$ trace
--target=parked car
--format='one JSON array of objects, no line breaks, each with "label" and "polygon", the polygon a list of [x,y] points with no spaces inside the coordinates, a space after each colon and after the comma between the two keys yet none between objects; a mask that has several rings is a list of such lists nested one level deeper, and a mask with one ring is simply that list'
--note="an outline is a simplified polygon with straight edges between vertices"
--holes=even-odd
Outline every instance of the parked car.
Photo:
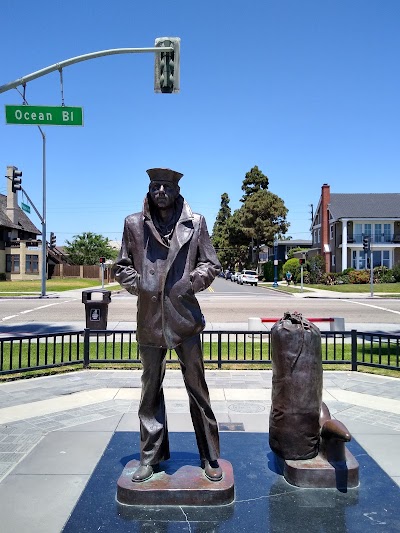
[{"label": "parked car", "polygon": [[233,274],[232,272],[231,281],[233,282],[237,282],[237,278],[240,273],[241,272],[234,272]]},{"label": "parked car", "polygon": [[252,285],[257,286],[258,282],[258,275],[256,271],[252,270],[243,270],[243,271],[240,276],[240,284],[248,284]]},{"label": "parked car", "polygon": [[230,280],[233,273],[232,272],[228,270],[228,271],[225,272],[225,278],[226,280]]},{"label": "parked car", "polygon": [[242,284],[241,277],[242,277],[242,273],[241,272],[239,273],[238,274],[236,278],[236,281],[238,284]]}]

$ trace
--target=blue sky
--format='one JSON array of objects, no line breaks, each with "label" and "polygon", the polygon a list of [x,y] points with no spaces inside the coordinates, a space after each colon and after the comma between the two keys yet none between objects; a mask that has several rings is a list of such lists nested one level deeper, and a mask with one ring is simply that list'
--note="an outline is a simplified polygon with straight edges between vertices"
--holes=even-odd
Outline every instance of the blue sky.
[{"label": "blue sky", "polygon": [[[140,210],[148,184],[146,168],[168,167],[182,172],[181,191],[194,211],[204,214],[211,232],[223,192],[229,193],[232,211],[240,206],[241,186],[246,172],[256,165],[269,177],[270,191],[282,197],[288,209],[289,235],[299,239],[309,239],[310,203],[316,207],[323,182],[330,184],[332,192],[399,192],[400,160],[400,63],[399,0],[247,0],[184,0],[108,1],[2,0],[3,30],[0,34],[1,85],[68,58],[104,49],[153,46],[155,37],[176,36],[181,38],[181,93],[174,95],[153,93],[153,54],[124,55],[101,58],[71,66],[63,70],[65,106],[83,106],[85,127],[47,127],[47,230],[56,233],[58,245],[87,230],[120,240],[125,215]],[[38,209],[42,210],[42,138],[36,126],[5,125],[4,104],[21,104],[20,94],[14,89],[0,95],[0,169],[12,164],[23,170],[23,185]],[[31,105],[61,105],[60,79],[57,71],[27,84],[26,97]],[[31,219],[40,227],[40,220],[32,213]],[[5,193],[5,178],[0,191]]]}]

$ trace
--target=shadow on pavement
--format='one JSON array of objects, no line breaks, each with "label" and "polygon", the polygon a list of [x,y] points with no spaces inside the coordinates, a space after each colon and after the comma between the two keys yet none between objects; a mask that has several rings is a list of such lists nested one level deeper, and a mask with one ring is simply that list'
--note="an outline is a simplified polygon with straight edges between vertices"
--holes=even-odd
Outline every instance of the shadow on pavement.
[{"label": "shadow on pavement", "polygon": [[36,323],[29,323],[9,325],[0,325],[0,337],[7,337],[9,336],[20,337],[28,335],[53,334],[62,333],[72,333],[82,331],[80,324],[75,326],[71,324],[66,325],[58,324],[39,323],[35,322]]}]

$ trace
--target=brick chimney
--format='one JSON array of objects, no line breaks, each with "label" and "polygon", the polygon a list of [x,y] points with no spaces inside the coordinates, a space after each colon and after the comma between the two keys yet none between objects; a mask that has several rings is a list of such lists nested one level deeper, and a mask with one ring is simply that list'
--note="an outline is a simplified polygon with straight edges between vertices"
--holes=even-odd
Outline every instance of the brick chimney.
[{"label": "brick chimney", "polygon": [[321,200],[321,253],[325,260],[325,268],[326,272],[330,272],[331,268],[331,251],[325,251],[329,249],[329,218],[328,205],[330,202],[330,187],[327,183],[322,185]]}]

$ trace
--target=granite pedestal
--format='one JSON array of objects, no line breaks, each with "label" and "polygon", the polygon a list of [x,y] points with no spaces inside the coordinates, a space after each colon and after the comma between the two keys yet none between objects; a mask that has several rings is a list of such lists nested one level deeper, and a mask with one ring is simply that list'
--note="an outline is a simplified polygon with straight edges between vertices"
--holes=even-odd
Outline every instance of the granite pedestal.
[{"label": "granite pedestal", "polygon": [[[269,447],[267,433],[220,432],[221,449],[225,459],[232,464],[235,480],[235,500],[231,505],[198,507],[188,506],[125,506],[116,502],[116,484],[123,468],[134,459],[139,460],[139,454],[131,454],[132,450],[139,450],[140,434],[128,432],[115,433],[63,530],[64,533],[97,533],[101,531],[120,533],[148,531],[157,532],[220,532],[239,533],[305,531],[309,532],[362,533],[376,529],[391,533],[400,531],[400,489],[368,455],[354,439],[347,446],[359,463],[360,487],[346,490],[300,488],[289,485],[279,472],[274,456]],[[170,433],[172,456],[170,461],[163,463],[166,472],[172,474],[179,468],[186,465],[197,467],[199,458],[194,433]]]}]

